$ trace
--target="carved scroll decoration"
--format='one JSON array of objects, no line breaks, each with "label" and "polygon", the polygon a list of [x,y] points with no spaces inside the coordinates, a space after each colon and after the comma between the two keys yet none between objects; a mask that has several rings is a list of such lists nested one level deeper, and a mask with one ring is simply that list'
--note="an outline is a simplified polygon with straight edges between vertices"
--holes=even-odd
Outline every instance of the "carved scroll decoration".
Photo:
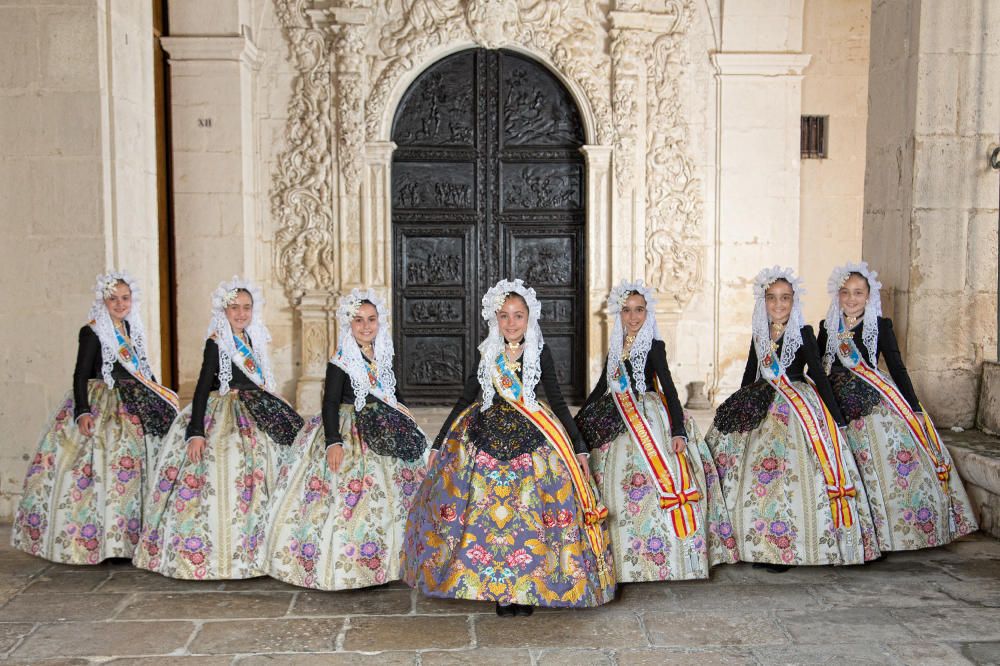
[{"label": "carved scroll decoration", "polygon": [[671,3],[678,19],[672,31],[655,38],[647,62],[648,81],[647,102],[647,148],[646,157],[647,187],[646,202],[648,226],[646,249],[647,274],[658,291],[672,299],[672,310],[679,312],[687,305],[701,284],[704,251],[701,232],[703,209],[701,186],[688,144],[688,126],[682,106],[681,82],[687,61],[684,49],[684,35],[689,27],[695,10],[693,0],[676,0]]}]

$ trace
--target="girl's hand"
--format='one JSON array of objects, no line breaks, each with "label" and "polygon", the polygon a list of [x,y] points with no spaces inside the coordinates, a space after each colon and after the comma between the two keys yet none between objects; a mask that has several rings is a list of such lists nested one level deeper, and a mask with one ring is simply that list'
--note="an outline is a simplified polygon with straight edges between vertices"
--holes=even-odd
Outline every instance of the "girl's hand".
[{"label": "girl's hand", "polygon": [[94,431],[94,419],[92,415],[88,413],[80,416],[77,420],[77,425],[81,434],[88,438],[92,436]]},{"label": "girl's hand", "polygon": [[339,472],[344,456],[344,449],[341,443],[337,443],[331,445],[326,448],[326,457],[329,469],[333,473]]},{"label": "girl's hand", "polygon": [[187,453],[188,459],[193,463],[200,463],[203,458],[206,445],[206,441],[204,437],[193,437],[188,441]]},{"label": "girl's hand", "polygon": [[428,470],[433,466],[436,459],[438,455],[438,449],[431,449],[429,453],[428,459],[427,466],[426,466]]},{"label": "girl's hand", "polygon": [[683,437],[677,436],[672,438],[672,444],[674,452],[679,454],[685,451],[687,444],[687,440]]},{"label": "girl's hand", "polygon": [[589,460],[589,455],[580,453],[582,454],[577,454],[577,459],[585,479],[590,477]]}]

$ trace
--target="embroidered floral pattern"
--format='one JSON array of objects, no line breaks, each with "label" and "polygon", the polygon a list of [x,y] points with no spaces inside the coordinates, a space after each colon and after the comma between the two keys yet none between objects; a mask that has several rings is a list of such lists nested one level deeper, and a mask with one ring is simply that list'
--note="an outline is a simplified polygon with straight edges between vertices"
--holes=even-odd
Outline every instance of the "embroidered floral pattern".
[{"label": "embroidered floral pattern", "polygon": [[260,567],[271,576],[299,586],[327,590],[352,589],[385,583],[400,578],[400,552],[406,518],[424,475],[423,462],[419,456],[413,461],[378,453],[360,437],[354,405],[341,405],[340,419],[344,456],[339,473],[331,473],[327,463],[321,415],[308,421],[294,444],[292,460],[281,467],[269,517],[269,527]]},{"label": "embroidered floral pattern", "polygon": [[720,405],[716,412],[713,427],[723,434],[749,432],[757,428],[766,417],[775,395],[775,390],[770,384],[763,380],[760,380],[738,390]]},{"label": "embroidered floral pattern", "polygon": [[[403,579],[429,596],[472,599],[546,606],[579,607],[599,605],[612,599],[614,588],[601,586],[597,566],[612,567],[610,547],[603,553],[594,553],[586,537],[570,477],[557,453],[547,443],[502,460],[481,449],[472,437],[471,416],[481,411],[477,402],[456,419],[434,464],[420,490],[407,523],[403,557]],[[504,445],[496,447],[510,452],[515,446]],[[518,426],[497,426],[515,432]]]},{"label": "embroidered floral pattern", "polygon": [[140,420],[126,409],[116,390],[107,388],[102,380],[90,380],[88,387],[88,398],[94,418],[94,436],[87,438],[81,435],[73,419],[74,404],[71,391],[53,417],[28,468],[13,527],[13,545],[27,552],[57,562],[72,564],[96,564],[107,558],[131,557],[138,539],[142,515],[142,495],[146,440]]},{"label": "embroidered floral pattern", "polygon": [[428,444],[426,437],[410,417],[378,400],[374,400],[366,405],[356,416],[357,429],[364,444],[379,455],[396,457],[408,462],[413,462],[421,457]]},{"label": "embroidered floral pattern", "polygon": [[[708,450],[695,422],[688,416],[684,421],[689,443],[687,453],[696,484],[703,497],[696,505],[698,530],[683,540],[676,536],[669,511],[660,507],[658,492],[641,453],[631,436],[624,433],[592,452],[592,467],[598,479],[602,497],[609,510],[608,526],[613,548],[618,582],[634,582],[707,578],[712,565],[738,561],[737,544],[731,535],[732,529],[721,494],[718,476]],[[670,442],[670,434],[662,404],[655,393],[646,393],[638,404],[651,427],[657,430],[662,441]],[[674,479],[679,477],[679,470],[673,470]],[[677,460],[668,456],[668,462]]]},{"label": "embroidered floral pattern", "polygon": [[584,406],[576,415],[574,419],[585,441],[590,449],[600,448],[626,432],[626,427],[614,403],[614,399],[610,392]]},{"label": "embroidered floral pattern", "polygon": [[213,391],[209,396],[205,422],[206,451],[201,462],[192,464],[187,457],[185,435],[191,412],[190,406],[181,413],[164,440],[153,484],[140,542],[133,560],[135,565],[170,577],[188,579],[238,579],[262,575],[255,563],[263,534],[269,496],[284,449],[256,426],[242,399],[243,391],[232,391],[223,396]]},{"label": "embroidered floral pattern", "polygon": [[239,395],[246,409],[253,418],[256,426],[265,432],[270,439],[282,446],[290,446],[294,441],[297,434],[304,424],[303,418],[289,405],[278,397],[264,390],[240,390]]},{"label": "embroidered floral pattern", "polygon": [[947,492],[943,490],[937,477],[933,463],[917,442],[901,417],[880,401],[867,415],[853,421],[847,432],[848,441],[867,491],[880,549],[884,551],[910,550],[942,545],[977,529],[967,495],[957,474],[951,473]]},{"label": "embroidered floral pattern", "polygon": [[[826,484],[818,462],[796,416],[790,413],[783,399],[775,398],[765,411],[765,417],[755,429],[743,433],[736,430],[725,434],[714,425],[706,437],[707,446],[713,453],[732,522],[732,536],[738,544],[741,559],[746,561],[797,565],[858,564],[878,556],[878,549],[866,496],[853,460],[844,460],[849,477],[856,487],[857,496],[849,501],[855,520],[851,527],[834,528]],[[822,413],[818,394],[809,384],[792,382],[815,412]]]}]

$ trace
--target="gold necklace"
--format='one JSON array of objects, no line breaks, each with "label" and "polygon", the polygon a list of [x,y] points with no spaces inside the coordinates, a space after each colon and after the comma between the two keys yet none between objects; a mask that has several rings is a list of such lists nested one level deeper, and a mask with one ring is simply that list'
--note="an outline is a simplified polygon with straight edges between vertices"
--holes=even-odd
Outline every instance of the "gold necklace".
[{"label": "gold necklace", "polygon": [[626,335],[624,339],[624,343],[626,346],[630,346],[635,342],[636,336],[634,335]]},{"label": "gold necklace", "polygon": [[856,325],[863,315],[855,316],[850,316],[845,314],[845,321],[848,328],[852,328]]},{"label": "gold necklace", "polygon": [[774,332],[780,336],[785,330],[787,324],[784,324],[776,322],[771,322],[771,328]]}]

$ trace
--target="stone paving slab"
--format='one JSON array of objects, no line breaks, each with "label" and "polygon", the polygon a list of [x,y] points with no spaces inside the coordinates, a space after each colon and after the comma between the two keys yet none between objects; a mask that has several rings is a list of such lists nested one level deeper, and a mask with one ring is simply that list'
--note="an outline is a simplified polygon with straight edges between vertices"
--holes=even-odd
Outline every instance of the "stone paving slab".
[{"label": "stone paving slab", "polygon": [[8,527],[0,527],[0,662],[14,664],[176,664],[195,666],[298,664],[530,666],[661,664],[868,664],[1000,664],[1000,541],[977,535],[939,549],[892,554],[887,560],[860,567],[805,567],[777,575],[742,564],[715,568],[709,581],[623,585],[615,602],[593,610],[540,610],[531,618],[497,618],[490,603],[426,598],[398,583],[370,589],[330,593],[306,590],[265,578],[231,582],[175,581],[116,562],[86,568],[52,564],[10,550]]}]

